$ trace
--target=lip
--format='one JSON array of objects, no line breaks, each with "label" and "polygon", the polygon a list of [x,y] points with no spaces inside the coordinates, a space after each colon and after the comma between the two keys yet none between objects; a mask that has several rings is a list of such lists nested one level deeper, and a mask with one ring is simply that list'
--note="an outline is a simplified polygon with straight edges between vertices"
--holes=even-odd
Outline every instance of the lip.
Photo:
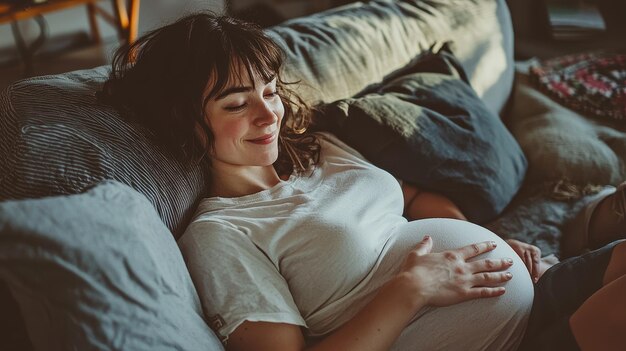
[{"label": "lip", "polygon": [[277,134],[275,131],[274,133],[266,134],[260,137],[254,139],[250,139],[246,141],[256,144],[263,145],[264,145],[272,143],[276,138]]}]

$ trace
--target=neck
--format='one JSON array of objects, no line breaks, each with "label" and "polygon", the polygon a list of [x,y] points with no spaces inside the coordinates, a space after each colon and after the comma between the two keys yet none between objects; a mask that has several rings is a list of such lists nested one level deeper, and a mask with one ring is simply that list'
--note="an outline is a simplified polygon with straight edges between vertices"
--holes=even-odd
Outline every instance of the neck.
[{"label": "neck", "polygon": [[281,179],[272,165],[266,166],[236,167],[217,167],[213,166],[212,173],[211,196],[226,197],[238,197],[253,194],[270,188],[278,184]]}]

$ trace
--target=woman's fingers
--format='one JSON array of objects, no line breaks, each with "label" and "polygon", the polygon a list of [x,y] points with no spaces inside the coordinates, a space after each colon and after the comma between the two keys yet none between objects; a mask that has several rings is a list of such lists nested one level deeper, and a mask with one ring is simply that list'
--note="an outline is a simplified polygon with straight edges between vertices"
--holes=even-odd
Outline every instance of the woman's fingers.
[{"label": "woman's fingers", "polygon": [[540,266],[541,255],[541,251],[540,249],[535,247],[532,251],[532,267],[533,265],[531,276],[532,277],[534,282],[537,282],[539,278]]},{"label": "woman's fingers", "polygon": [[418,245],[417,245],[415,249],[416,253],[420,256],[425,255],[431,252],[433,244],[432,238],[428,235],[426,235]]},{"label": "woman's fingers", "polygon": [[434,253],[432,253],[433,239],[427,236],[409,252],[402,269],[402,274],[408,274],[413,277],[412,282],[419,288],[429,305],[436,306],[447,306],[471,299],[493,297],[502,295],[505,291],[502,285],[512,278],[506,271],[513,263],[511,259],[489,258],[484,258],[470,262],[469,259],[491,251],[496,248],[496,243],[492,241],[480,242],[457,249]]},{"label": "woman's fingers", "polygon": [[523,260],[525,264],[529,271],[531,277],[534,277],[533,272],[532,253],[531,251],[527,250],[525,252],[524,250],[524,255]]},{"label": "woman's fingers", "polygon": [[490,272],[501,271],[506,269],[513,265],[513,260],[509,258],[502,259],[487,259],[479,260],[468,263],[469,267],[472,272]]},{"label": "woman's fingers", "polygon": [[476,287],[468,290],[466,295],[467,299],[488,298],[495,297],[503,295],[507,290],[503,287]]},{"label": "woman's fingers", "polygon": [[486,241],[472,244],[461,248],[456,250],[462,257],[462,258],[466,260],[477,256],[485,253],[491,251],[497,247],[496,241]]},{"label": "woman's fingers", "polygon": [[492,287],[497,286],[512,279],[512,274],[509,272],[484,272],[478,273],[473,275],[472,283],[474,287]]}]

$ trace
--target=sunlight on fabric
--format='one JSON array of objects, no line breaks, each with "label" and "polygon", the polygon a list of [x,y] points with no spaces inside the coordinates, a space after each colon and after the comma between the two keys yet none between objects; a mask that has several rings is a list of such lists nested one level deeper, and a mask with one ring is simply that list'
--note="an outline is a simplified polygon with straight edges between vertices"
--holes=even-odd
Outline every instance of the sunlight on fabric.
[{"label": "sunlight on fabric", "polygon": [[491,47],[488,51],[489,54],[484,56],[481,60],[473,74],[472,84],[478,95],[482,98],[484,98],[491,88],[496,85],[507,68],[507,59],[505,50],[503,48],[502,41],[502,37],[499,38],[493,37],[490,44]]}]

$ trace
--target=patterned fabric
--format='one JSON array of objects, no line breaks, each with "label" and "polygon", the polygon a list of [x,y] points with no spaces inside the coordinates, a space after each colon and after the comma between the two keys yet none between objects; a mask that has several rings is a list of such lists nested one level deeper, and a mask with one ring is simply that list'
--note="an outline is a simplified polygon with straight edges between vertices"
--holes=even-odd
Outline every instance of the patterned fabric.
[{"label": "patterned fabric", "polygon": [[530,75],[536,85],[565,106],[592,116],[622,120],[626,117],[626,54],[596,52],[570,55],[552,59],[542,62],[541,65],[530,69]]},{"label": "patterned fabric", "polygon": [[47,196],[80,193],[88,187],[106,179],[116,180],[132,187],[142,193],[152,202],[165,224],[177,237],[182,233],[195,207],[195,203],[204,190],[205,176],[199,167],[189,167],[177,161],[165,150],[157,146],[150,140],[148,131],[123,119],[113,108],[98,104],[94,95],[108,75],[108,68],[102,67],[96,69],[29,79],[13,84],[0,95],[0,200],[35,198]]}]

